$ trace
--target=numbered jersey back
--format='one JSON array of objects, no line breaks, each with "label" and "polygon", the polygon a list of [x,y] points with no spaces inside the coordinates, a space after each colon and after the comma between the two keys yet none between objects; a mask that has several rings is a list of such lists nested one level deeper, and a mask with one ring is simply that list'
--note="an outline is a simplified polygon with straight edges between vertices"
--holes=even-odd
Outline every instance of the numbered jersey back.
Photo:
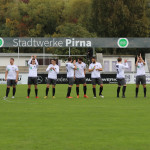
[{"label": "numbered jersey back", "polygon": [[117,63],[116,66],[117,74],[117,78],[122,79],[120,78],[125,78],[124,69],[124,65],[122,64]]}]

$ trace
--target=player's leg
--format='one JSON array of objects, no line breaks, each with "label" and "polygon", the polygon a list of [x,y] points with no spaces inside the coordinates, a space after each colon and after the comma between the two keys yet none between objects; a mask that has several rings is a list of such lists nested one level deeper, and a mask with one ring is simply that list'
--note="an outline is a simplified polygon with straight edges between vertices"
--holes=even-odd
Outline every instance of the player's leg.
[{"label": "player's leg", "polygon": [[147,93],[146,84],[146,76],[143,76],[142,79],[141,84],[142,82],[144,93],[144,97],[146,97],[146,91]]},{"label": "player's leg", "polygon": [[121,80],[119,79],[117,79],[118,84],[117,93],[117,98],[119,98],[120,91],[121,87],[121,82],[120,84]]},{"label": "player's leg", "polygon": [[144,84],[143,87],[144,93],[144,97],[146,97],[146,91],[147,93],[146,84]]},{"label": "player's leg", "polygon": [[122,86],[123,84],[122,93],[122,98],[125,98],[126,87],[127,87],[125,79],[122,79]]},{"label": "player's leg", "polygon": [[55,90],[56,92],[55,88],[56,84],[56,80],[53,80],[52,87],[52,94],[54,99],[55,97]]},{"label": "player's leg", "polygon": [[10,90],[10,86],[7,86],[6,91],[6,96],[3,98],[8,98],[8,97]]},{"label": "player's leg", "polygon": [[95,99],[96,97],[96,79],[94,78],[92,78],[93,93]]},{"label": "player's leg", "polygon": [[102,95],[103,89],[103,82],[101,78],[99,78],[98,81],[99,86],[100,84],[99,95],[100,96],[103,98],[105,97]]},{"label": "player's leg", "polygon": [[48,81],[46,88],[46,96],[44,98],[46,99],[48,97],[49,89],[50,85]]},{"label": "player's leg", "polygon": [[8,98],[8,97],[10,90],[11,84],[11,80],[7,80],[7,84],[6,93],[6,97],[5,95],[4,99]]},{"label": "player's leg", "polygon": [[6,97],[5,95],[4,99],[8,98],[9,92],[10,92],[10,88],[12,85],[12,84],[11,80],[7,80],[7,84],[6,93]]},{"label": "player's leg", "polygon": [[138,96],[139,88],[139,84],[136,84],[136,99]]},{"label": "player's leg", "polygon": [[28,99],[30,97],[31,87],[31,86],[32,85],[28,84],[27,97]]},{"label": "player's leg", "polygon": [[76,87],[77,98],[79,98],[79,84],[77,84]]},{"label": "player's leg", "polygon": [[123,93],[122,98],[125,98],[126,87],[128,86],[124,85],[122,91]]},{"label": "player's leg", "polygon": [[84,97],[84,98],[88,98],[88,96],[86,94],[87,90],[87,86],[85,82],[83,85]]},{"label": "player's leg", "polygon": [[73,98],[71,97],[70,96],[71,92],[73,84],[74,84],[74,78],[68,78],[69,85],[68,83],[68,85],[67,98]]},{"label": "player's leg", "polygon": [[121,86],[118,85],[117,92],[117,96],[119,99],[119,97]]},{"label": "player's leg", "polygon": [[103,84],[100,84],[100,88],[99,95],[100,96],[103,98],[105,97],[102,95],[103,89]]},{"label": "player's leg", "polygon": [[33,82],[35,89],[35,94],[36,98],[40,98],[38,96],[38,85],[37,87],[38,83],[37,78],[33,78]]},{"label": "player's leg", "polygon": [[86,79],[84,78],[82,78],[81,81],[83,85],[84,97],[84,98],[88,98],[88,96],[86,94],[87,90]]},{"label": "player's leg", "polygon": [[38,89],[37,84],[34,85],[35,89],[35,94],[36,98],[40,98],[38,96]]},{"label": "player's leg", "polygon": [[49,88],[51,84],[51,79],[47,79],[46,94],[47,95],[43,98],[47,99],[49,91]]},{"label": "player's leg", "polygon": [[76,78],[75,80],[76,86],[76,90],[77,98],[79,98],[79,78]]},{"label": "player's leg", "polygon": [[55,97],[55,85],[52,85],[52,93],[54,99]]},{"label": "player's leg", "polygon": [[27,94],[27,98],[31,97],[30,96],[31,88],[32,81],[31,77],[28,77],[28,85]]},{"label": "player's leg", "polygon": [[12,84],[13,84],[13,94],[12,98],[15,98],[16,88],[16,81],[14,80]]},{"label": "player's leg", "polygon": [[137,76],[136,79],[136,99],[138,97],[139,87],[141,81],[140,80],[139,76]]},{"label": "player's leg", "polygon": [[70,97],[72,86],[73,85],[69,85],[68,88],[67,94],[67,98],[73,98],[71,97]]}]

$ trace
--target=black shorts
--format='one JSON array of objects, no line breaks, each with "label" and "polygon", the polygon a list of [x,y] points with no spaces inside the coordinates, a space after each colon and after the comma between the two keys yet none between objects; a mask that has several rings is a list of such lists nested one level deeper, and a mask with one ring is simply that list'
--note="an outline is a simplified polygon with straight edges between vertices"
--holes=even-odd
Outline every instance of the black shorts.
[{"label": "black shorts", "polygon": [[86,79],[84,78],[76,78],[75,81],[76,85],[82,84],[86,84]]},{"label": "black shorts", "polygon": [[68,78],[68,83],[69,85],[73,85],[74,83],[74,78]]},{"label": "black shorts", "polygon": [[56,79],[52,79],[48,78],[47,83],[47,84],[52,85],[56,85]]},{"label": "black shorts", "polygon": [[139,84],[146,85],[146,76],[144,75],[140,76],[137,76],[136,79],[136,85],[141,85]]},{"label": "black shorts", "polygon": [[16,86],[17,82],[16,84],[16,80],[14,80],[8,79],[7,82],[7,86]]},{"label": "black shorts", "polygon": [[94,85],[98,84],[99,85],[103,84],[102,78],[94,78],[90,79],[92,80],[92,85]]},{"label": "black shorts", "polygon": [[31,84],[36,85],[38,84],[37,77],[28,77],[28,85],[33,85]]},{"label": "black shorts", "polygon": [[118,84],[119,86],[123,86],[126,85],[126,81],[125,78],[121,78],[123,79],[117,79]]}]

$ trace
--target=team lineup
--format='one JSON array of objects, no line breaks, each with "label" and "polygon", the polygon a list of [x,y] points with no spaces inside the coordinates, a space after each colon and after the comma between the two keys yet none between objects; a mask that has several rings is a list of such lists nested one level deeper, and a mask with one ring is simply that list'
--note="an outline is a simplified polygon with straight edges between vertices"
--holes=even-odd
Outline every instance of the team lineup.
[{"label": "team lineup", "polygon": [[[71,95],[72,87],[75,82],[76,86],[76,90],[77,98],[79,98],[80,84],[84,85],[83,86],[84,98],[88,98],[87,93],[86,76],[85,78],[86,72],[86,65],[81,57],[78,58],[77,62],[72,60],[72,57],[69,57],[67,62],[66,65],[68,84],[67,94],[66,98],[72,99]],[[88,70],[91,74],[91,82],[93,90],[93,98],[97,98],[96,89],[96,85],[100,86],[99,87],[99,93],[98,95],[102,98],[104,98],[103,93],[102,95],[103,89],[103,83],[100,72],[104,70],[103,69],[101,63],[97,62],[95,57],[93,57],[92,56],[91,63]],[[16,87],[18,80],[19,71],[18,67],[14,64],[14,58],[10,58],[10,65],[6,66],[5,81],[7,81],[6,96],[5,94],[4,100],[7,99],[10,91],[10,87],[14,88],[12,89],[13,93],[12,97],[14,100],[16,91]],[[39,65],[36,56],[32,56],[30,60],[28,61],[28,65],[29,71],[27,85],[28,83],[27,95],[27,99],[30,99],[31,85],[34,85],[35,91],[35,97],[38,98],[38,82],[37,77],[38,67]],[[130,68],[129,67],[126,59],[123,64],[122,59],[120,56],[117,60],[116,68],[117,74],[116,76],[118,84],[117,93],[117,98],[119,98],[120,94],[121,86],[122,88],[122,98],[126,98],[125,94],[126,92],[126,88],[127,86],[125,78],[125,69],[126,69]],[[51,64],[47,67],[46,71],[48,74],[48,78],[45,93],[45,97],[43,98],[47,99],[49,91],[50,85],[52,85],[52,98],[55,98],[55,91],[57,80],[57,76],[59,73],[59,67],[56,63],[56,59],[52,59]],[[137,70],[136,79],[136,85],[135,96],[137,99],[139,90],[139,85],[141,84],[143,85],[144,97],[146,97],[146,83],[145,66],[146,64],[140,53],[140,56],[137,56],[136,66]]]}]

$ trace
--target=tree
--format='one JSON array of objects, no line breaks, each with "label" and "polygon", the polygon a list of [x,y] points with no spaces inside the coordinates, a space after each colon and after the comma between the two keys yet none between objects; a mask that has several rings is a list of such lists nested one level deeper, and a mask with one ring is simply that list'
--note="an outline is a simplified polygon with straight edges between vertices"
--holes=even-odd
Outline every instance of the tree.
[{"label": "tree", "polygon": [[[85,28],[80,25],[80,24],[67,23],[62,25],[61,25],[56,28],[56,33],[53,34],[53,37],[81,37],[85,38],[90,37],[94,37],[97,35],[93,33],[91,33]],[[52,49],[48,49],[50,53],[64,55],[68,55],[68,48],[50,48]],[[87,48],[71,48],[71,54],[74,55],[86,55],[87,51]]]},{"label": "tree", "polygon": [[[96,32],[98,36],[105,37],[147,37],[149,34],[149,24],[148,20],[146,16],[146,0],[98,0],[93,0],[92,6],[93,8],[93,22],[92,20],[93,26],[93,31],[95,31]],[[113,49],[113,53],[115,54],[122,51],[119,49]]]},{"label": "tree", "polygon": [[93,27],[94,31],[99,35],[97,36],[106,37],[147,37],[149,33],[148,26],[148,20],[146,16],[146,0],[98,0],[93,0],[93,21]]},{"label": "tree", "polygon": [[92,4],[92,0],[85,0],[87,1],[79,0],[73,0],[69,1],[65,6],[65,9],[63,15],[64,13],[64,18],[65,22],[77,24],[81,24],[84,27],[88,29],[86,30],[90,30],[91,28],[91,22],[90,24],[91,18],[91,13],[92,9],[91,4]]}]

